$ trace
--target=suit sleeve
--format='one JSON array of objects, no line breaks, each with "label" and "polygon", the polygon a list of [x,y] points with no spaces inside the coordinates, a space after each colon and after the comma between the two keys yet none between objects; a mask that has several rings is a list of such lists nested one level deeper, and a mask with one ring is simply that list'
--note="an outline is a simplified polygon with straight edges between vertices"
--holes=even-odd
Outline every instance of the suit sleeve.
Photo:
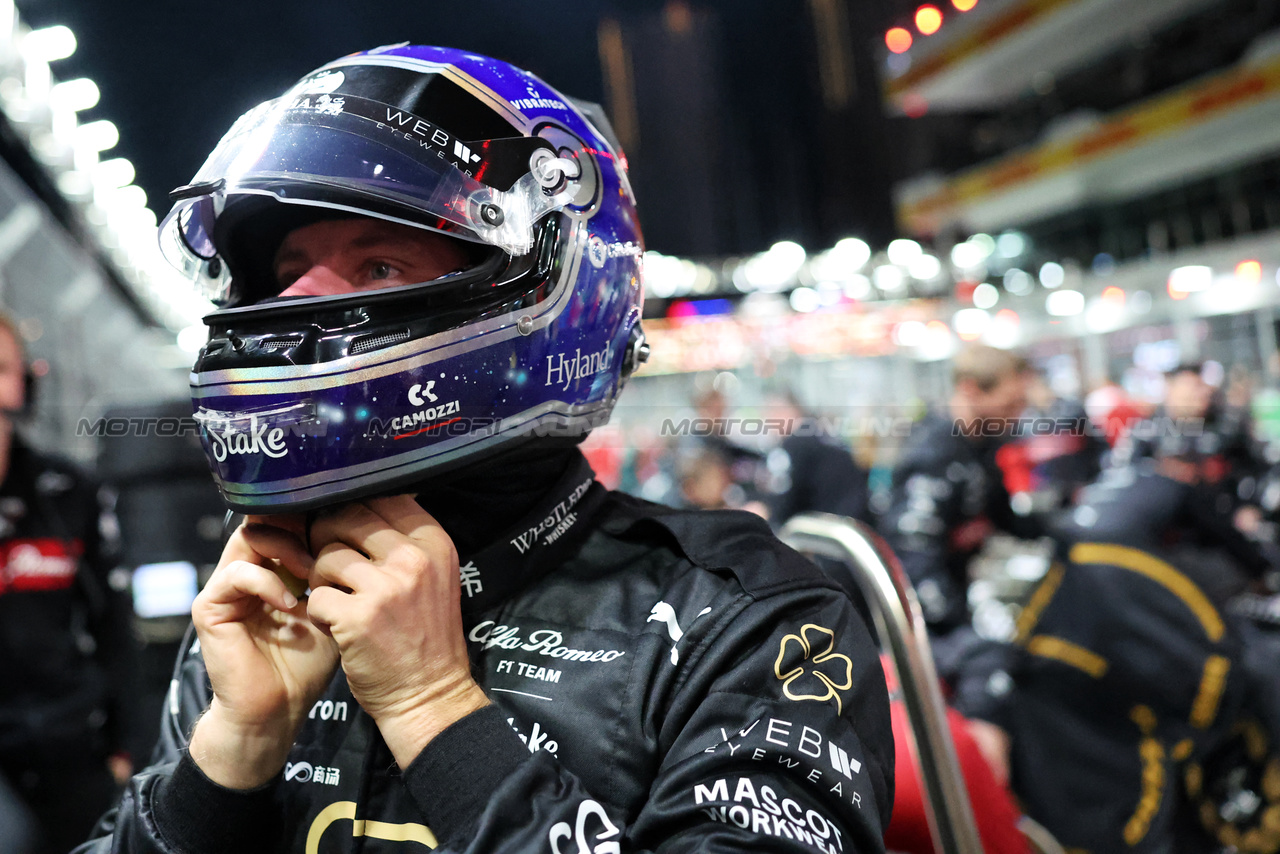
[{"label": "suit sleeve", "polygon": [[647,800],[635,811],[612,806],[608,792],[588,792],[572,773],[544,750],[531,755],[493,706],[467,717],[436,738],[405,772],[405,783],[445,847],[470,852],[699,852],[882,852],[882,832],[890,814],[893,785],[893,750],[884,677],[866,625],[846,598],[828,588],[797,595],[783,608],[775,601],[748,601],[718,618],[718,628],[688,651],[682,684],[660,713],[651,714],[661,757]]}]

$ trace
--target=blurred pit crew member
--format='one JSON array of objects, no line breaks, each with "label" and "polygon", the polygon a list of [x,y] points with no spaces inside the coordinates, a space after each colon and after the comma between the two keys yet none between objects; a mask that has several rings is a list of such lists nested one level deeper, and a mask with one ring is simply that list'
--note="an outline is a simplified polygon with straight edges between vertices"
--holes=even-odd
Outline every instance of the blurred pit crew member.
[{"label": "blurred pit crew member", "polygon": [[1108,446],[1114,448],[1129,432],[1134,425],[1140,422],[1151,413],[1148,407],[1132,397],[1115,379],[1109,377],[1086,395],[1083,404],[1086,412],[1096,430],[1102,432]]},{"label": "blurred pit crew member", "polygon": [[1009,772],[1012,788],[1029,815],[1049,829],[1065,847],[1094,851],[1216,851],[1218,843],[1199,829],[1199,809],[1190,806],[1182,783],[1188,768],[1204,759],[1240,723],[1243,711],[1274,692],[1278,669],[1245,649],[1249,630],[1225,608],[1228,598],[1245,589],[1272,566],[1272,558],[1232,526],[1230,510],[1220,506],[1205,475],[1217,473],[1213,460],[1188,453],[1145,458],[1123,469],[1111,469],[1083,494],[1070,519],[1056,530],[1057,558],[1020,613],[1015,642],[1003,647],[991,646],[969,659],[955,698],[959,710],[997,725],[1009,733]]},{"label": "blurred pit crew member", "polygon": [[892,746],[885,683],[866,621],[854,602],[748,513],[676,511],[602,489],[577,450],[580,434],[605,418],[622,383],[642,360],[640,234],[624,159],[600,113],[507,63],[451,49],[396,44],[336,60],[239,120],[183,191],[161,234],[193,274],[225,289],[193,374],[193,394],[215,476],[230,507],[249,514],[192,610],[198,642],[182,656],[159,750],[83,852],[278,852],[541,851],[880,851],[892,793]]},{"label": "blurred pit crew member", "polygon": [[845,516],[872,523],[867,473],[855,460],[850,447],[823,427],[823,422],[809,415],[791,390],[770,395],[766,403],[767,422],[782,422],[785,426],[781,441],[767,453],[764,468],[767,473],[764,503],[771,523],[777,528],[797,513],[820,512]]},{"label": "blurred pit crew member", "polygon": [[712,387],[698,392],[693,399],[695,415],[698,420],[711,426],[708,431],[701,431],[694,437],[698,445],[711,447],[717,450],[736,467],[746,466],[746,475],[738,474],[737,479],[748,480],[759,455],[752,449],[743,446],[739,440],[738,420],[731,416],[728,396],[717,388]]},{"label": "blurred pit crew member", "polygon": [[[680,432],[657,456],[655,469],[633,489],[628,491],[655,502],[683,508],[722,509],[727,507],[749,509],[761,515],[756,485],[763,462],[763,454],[740,441],[739,419],[731,416],[728,395],[713,386],[696,392],[692,399],[694,418],[695,430]],[[717,489],[713,482],[723,475],[729,479],[723,489]]]},{"label": "blurred pit crew member", "polygon": [[998,449],[996,458],[1015,509],[1026,509],[1044,515],[1050,515],[1074,503],[1075,493],[1096,480],[1102,468],[1102,459],[1109,448],[1103,431],[1093,425],[1081,403],[1057,395],[1039,372],[1028,366],[1026,373],[1028,408],[1025,415],[1030,428]]},{"label": "blurred pit crew member", "polygon": [[[996,528],[1027,539],[1041,534],[1038,521],[1014,514],[995,454],[1007,439],[1010,424],[1023,413],[1026,404],[1024,362],[1014,353],[982,345],[971,345],[956,353],[953,364],[953,392],[946,415],[930,413],[915,425],[894,469],[890,505],[879,521],[882,533],[902,563],[915,588],[929,630],[938,637],[968,624],[967,564],[988,537]],[[945,674],[947,668],[941,656],[938,669]]]},{"label": "blurred pit crew member", "polygon": [[[87,836],[101,812],[114,803],[133,769],[127,753],[133,724],[131,693],[134,642],[130,630],[131,607],[127,594],[109,583],[116,532],[115,520],[95,482],[67,461],[35,451],[15,432],[15,419],[27,406],[29,380],[20,339],[12,319],[0,314],[0,773],[34,818],[37,851],[62,854]],[[19,829],[5,827],[0,833],[17,835]]]},{"label": "blurred pit crew member", "polygon": [[1203,377],[1203,365],[1185,362],[1165,375],[1165,400],[1149,419],[1136,423],[1116,446],[1112,464],[1122,467],[1135,459],[1154,456],[1171,457],[1193,453],[1200,461],[1206,477],[1218,485],[1220,494],[1229,496],[1234,506],[1249,508],[1239,519],[1243,527],[1251,527],[1257,481],[1269,467],[1252,435],[1249,410],[1245,407],[1227,406],[1215,399],[1215,389]]},{"label": "blurred pit crew member", "polygon": [[692,508],[717,510],[741,507],[743,503],[741,487],[734,483],[731,462],[712,446],[692,452],[678,462],[680,490],[678,506]]}]

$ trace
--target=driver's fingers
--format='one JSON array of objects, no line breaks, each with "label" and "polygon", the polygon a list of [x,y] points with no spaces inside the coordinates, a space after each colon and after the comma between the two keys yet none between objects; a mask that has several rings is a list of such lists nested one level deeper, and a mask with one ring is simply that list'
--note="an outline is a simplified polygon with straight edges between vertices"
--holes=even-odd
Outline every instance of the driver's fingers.
[{"label": "driver's fingers", "polygon": [[301,596],[306,589],[308,580],[314,567],[314,560],[299,537],[294,534],[276,527],[260,524],[247,524],[241,530],[243,539],[256,555],[277,562],[287,570],[288,577],[281,578],[294,595]]},{"label": "driver's fingers", "polygon": [[400,495],[366,499],[365,503],[370,510],[399,532],[429,548],[446,548],[450,550],[454,548],[452,541],[438,521],[420,505],[414,495]]},{"label": "driver's fingers", "polygon": [[208,607],[220,610],[230,606],[242,606],[246,597],[254,597],[279,610],[290,611],[298,605],[298,599],[287,588],[284,581],[275,573],[266,567],[244,560],[234,560],[215,571],[196,600]]},{"label": "driver's fingers", "polygon": [[313,522],[309,534],[309,543],[312,554],[319,555],[331,544],[343,544],[359,551],[375,560],[382,560],[405,543],[406,537],[363,503],[347,504],[335,512],[322,515]]},{"label": "driver's fingers", "polygon": [[317,581],[346,590],[357,592],[367,588],[372,580],[379,572],[362,553],[341,542],[334,542],[325,546],[319,553],[314,564],[313,587],[320,586]]}]

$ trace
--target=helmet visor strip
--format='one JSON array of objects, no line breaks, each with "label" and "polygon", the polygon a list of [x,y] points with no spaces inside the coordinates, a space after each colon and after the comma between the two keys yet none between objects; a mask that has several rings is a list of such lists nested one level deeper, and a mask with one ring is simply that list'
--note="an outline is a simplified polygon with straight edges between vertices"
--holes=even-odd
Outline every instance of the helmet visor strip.
[{"label": "helmet visor strip", "polygon": [[[230,283],[226,265],[219,263],[214,245],[214,226],[227,198],[236,194],[272,195],[282,202],[311,205],[407,222],[496,247],[515,256],[527,253],[533,245],[535,223],[571,202],[579,166],[573,159],[557,155],[543,139],[523,137],[461,142],[434,125],[401,109],[355,95],[288,96],[259,106],[238,121],[200,169],[189,188],[190,198],[180,198],[161,226],[160,245],[167,258],[216,302],[226,297]],[[490,171],[520,174],[507,189],[499,189],[480,180]]]}]

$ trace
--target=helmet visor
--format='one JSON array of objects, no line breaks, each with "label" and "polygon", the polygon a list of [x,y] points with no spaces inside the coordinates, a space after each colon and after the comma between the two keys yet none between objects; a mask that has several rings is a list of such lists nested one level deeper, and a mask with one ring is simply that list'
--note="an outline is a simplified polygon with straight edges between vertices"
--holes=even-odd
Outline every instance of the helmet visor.
[{"label": "helmet visor", "polygon": [[350,94],[290,94],[255,108],[236,122],[187,187],[175,192],[179,199],[161,226],[160,246],[173,266],[202,285],[206,295],[218,302],[227,292],[230,274],[216,256],[215,223],[230,197],[242,194],[269,195],[284,203],[304,204],[405,222],[496,247],[515,256],[528,252],[534,243],[534,225],[547,214],[561,209],[572,200],[571,183],[579,168],[575,160],[557,156],[546,141],[528,136],[463,142],[437,126],[398,107]]}]

